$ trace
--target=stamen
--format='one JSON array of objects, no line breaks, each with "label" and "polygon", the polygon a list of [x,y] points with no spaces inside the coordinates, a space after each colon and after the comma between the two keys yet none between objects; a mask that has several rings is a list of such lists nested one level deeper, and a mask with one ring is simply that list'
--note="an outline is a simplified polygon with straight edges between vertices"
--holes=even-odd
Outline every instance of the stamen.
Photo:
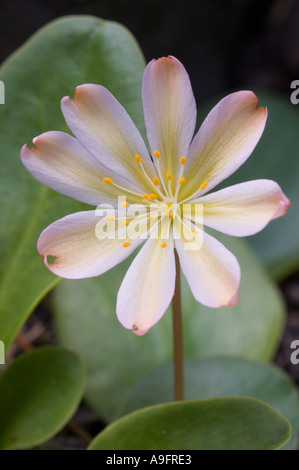
[{"label": "stamen", "polygon": [[134,195],[138,197],[142,197],[143,196],[139,193],[135,192],[131,190],[121,186],[115,183],[114,182],[111,178],[107,177],[103,178],[103,180],[106,184],[108,184],[113,185],[122,191],[127,192]]},{"label": "stamen", "polygon": [[173,195],[171,187],[171,179],[168,178],[168,192],[170,197],[173,198]]},{"label": "stamen", "polygon": [[106,177],[102,179],[104,180],[103,181],[107,184],[114,184],[113,180],[110,178]]},{"label": "stamen", "polygon": [[127,207],[128,205],[129,204],[125,201],[122,201],[121,204],[122,207]]},{"label": "stamen", "polygon": [[[181,216],[177,214],[178,219],[185,229],[189,232],[190,232],[190,226],[189,228],[183,220]],[[195,233],[193,230],[191,231]]]},{"label": "stamen", "polygon": [[128,247],[132,244],[129,242],[124,242],[123,245],[124,248]]},{"label": "stamen", "polygon": [[141,163],[142,161],[141,157],[137,154],[136,153],[135,158],[136,162]]},{"label": "stamen", "polygon": [[180,160],[181,165],[178,177],[178,181],[175,192],[174,199],[177,200],[178,194],[180,190],[180,186],[186,182],[186,180],[183,176],[184,170],[184,166],[186,163],[186,159],[185,157],[181,157]]},{"label": "stamen", "polygon": [[124,226],[128,226],[130,223],[130,221],[128,220],[124,220],[123,223]]},{"label": "stamen", "polygon": [[172,178],[172,177],[171,173],[167,172],[166,174],[166,178],[170,181]]},{"label": "stamen", "polygon": [[[153,153],[153,154],[156,158],[156,160],[154,162],[159,178],[160,182],[158,183],[161,184],[166,196],[169,197],[170,195],[169,193],[168,195],[167,189],[161,174],[160,168],[159,161],[161,154],[159,151],[155,150]],[[164,196],[164,195],[159,192],[159,193],[163,200]]]},{"label": "stamen", "polygon": [[199,233],[198,232],[198,230],[194,229],[191,231],[195,234]]},{"label": "stamen", "polygon": [[164,211],[165,215],[169,217],[169,218],[173,220],[174,217],[172,209],[171,211],[167,206]]},{"label": "stamen", "polygon": [[113,216],[106,216],[106,220],[110,221],[114,221],[115,219],[115,217]]},{"label": "stamen", "polygon": [[154,194],[150,194],[149,196],[149,200],[150,198],[153,202],[154,201],[157,199],[157,196]]},{"label": "stamen", "polygon": [[148,198],[149,200],[149,195],[146,193],[144,193],[142,197],[142,198],[147,200]]},{"label": "stamen", "polygon": [[208,181],[204,181],[200,186],[198,190],[193,194],[190,196],[186,198],[182,201],[180,201],[180,204],[183,204],[189,201],[190,200],[194,199],[198,194],[201,191],[205,189],[208,183]]},{"label": "stamen", "polygon": [[180,163],[183,165],[187,164],[186,163],[186,158],[185,157],[181,157],[180,159]]},{"label": "stamen", "polygon": [[164,241],[161,245],[162,249],[163,248],[167,247],[167,243],[165,242]]},{"label": "stamen", "polygon": [[[160,183],[159,179],[155,177],[154,177],[152,181],[151,179],[148,175],[142,163],[142,159],[138,156],[140,155],[136,155],[135,158],[137,162],[138,161],[139,162],[144,175],[149,182],[158,189],[157,190],[157,191],[162,199],[164,199],[164,195],[161,192],[157,187]],[[136,157],[139,157],[138,160]],[[160,175],[158,171],[159,177]]]}]

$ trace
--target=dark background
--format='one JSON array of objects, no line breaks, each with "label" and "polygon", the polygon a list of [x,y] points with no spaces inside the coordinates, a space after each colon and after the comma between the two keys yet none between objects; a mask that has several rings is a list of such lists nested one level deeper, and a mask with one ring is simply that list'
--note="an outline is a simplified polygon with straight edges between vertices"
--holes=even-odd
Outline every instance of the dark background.
[{"label": "dark background", "polygon": [[177,0],[170,1],[154,0],[0,0],[0,63],[42,26],[60,16],[79,14],[89,14],[124,24],[133,34],[139,43],[147,61],[169,54],[175,56],[181,60],[189,72],[196,96],[198,102],[226,90],[248,88],[252,89],[265,88],[278,91],[290,95],[290,82],[299,78],[299,2],[295,0]]}]

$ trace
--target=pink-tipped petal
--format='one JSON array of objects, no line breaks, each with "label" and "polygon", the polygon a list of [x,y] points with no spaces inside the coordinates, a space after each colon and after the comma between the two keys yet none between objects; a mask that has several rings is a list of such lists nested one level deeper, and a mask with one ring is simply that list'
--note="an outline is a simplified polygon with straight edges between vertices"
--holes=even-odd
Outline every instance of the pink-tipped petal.
[{"label": "pink-tipped petal", "polygon": [[161,318],[167,309],[173,297],[175,284],[175,262],[173,244],[173,239],[168,239],[166,247],[161,247],[161,239],[149,239],[142,248],[132,263],[121,285],[117,299],[117,315],[120,322],[124,327],[130,329],[137,335],[143,335]]},{"label": "pink-tipped petal", "polygon": [[143,104],[146,128],[152,154],[158,150],[161,154],[159,162],[164,176],[168,171],[175,177],[179,171],[180,165],[180,157],[186,157],[187,152],[194,132],[196,120],[196,105],[190,82],[189,77],[183,65],[175,57],[163,57],[157,60],[152,60],[147,66],[144,73],[142,89]]},{"label": "pink-tipped petal", "polygon": [[124,108],[108,90],[101,85],[87,84],[77,87],[73,99],[66,97],[62,99],[61,106],[66,122],[73,133],[95,158],[101,162],[107,169],[111,169],[115,173],[119,173],[137,187],[144,190],[145,179],[141,168],[133,156],[139,155],[148,174],[152,177],[157,176],[143,140],[134,123]]},{"label": "pink-tipped petal", "polygon": [[[50,271],[59,276],[70,279],[77,279],[98,276],[107,271],[128,257],[144,240],[140,239],[131,240],[129,245],[124,246],[126,228],[121,224],[118,234],[116,233],[114,238],[99,239],[98,236],[104,232],[102,224],[104,217],[96,215],[96,211],[86,211],[69,215],[53,223],[44,230],[40,236],[38,242],[38,250],[41,256],[44,257],[45,264]],[[107,235],[113,236],[114,230],[114,226],[111,222],[107,229]],[[54,263],[48,261],[48,257],[55,257]]]},{"label": "pink-tipped petal", "polygon": [[269,180],[255,180],[244,183],[237,184],[199,198],[195,203],[203,204],[203,224],[224,233],[235,236],[247,236],[255,234],[264,228],[271,220],[280,216],[284,215],[290,204],[280,187],[276,182]]},{"label": "pink-tipped petal", "polygon": [[289,199],[282,193],[282,197],[278,206],[272,218],[273,219],[275,219],[284,215],[285,215],[289,208],[291,204]]},{"label": "pink-tipped petal", "polygon": [[263,107],[258,107],[258,99],[252,91],[240,91],[227,96],[218,103],[209,113],[192,142],[188,153],[185,171],[184,175],[188,183],[182,189],[180,194],[181,200],[198,191],[201,185],[207,181],[206,187],[202,190],[202,194],[210,190],[233,173],[246,161],[256,146],[264,130],[268,111]]},{"label": "pink-tipped petal", "polygon": [[185,239],[175,239],[175,244],[179,257],[181,266],[183,273],[186,278],[195,299],[202,304],[209,307],[214,308],[231,305],[235,303],[240,281],[240,268],[236,257],[218,241],[203,231],[202,236],[202,243],[198,244],[198,248],[190,251],[186,249]]},{"label": "pink-tipped petal", "polygon": [[230,301],[229,300],[228,306],[233,306],[237,304],[239,297],[239,291],[237,291]]}]

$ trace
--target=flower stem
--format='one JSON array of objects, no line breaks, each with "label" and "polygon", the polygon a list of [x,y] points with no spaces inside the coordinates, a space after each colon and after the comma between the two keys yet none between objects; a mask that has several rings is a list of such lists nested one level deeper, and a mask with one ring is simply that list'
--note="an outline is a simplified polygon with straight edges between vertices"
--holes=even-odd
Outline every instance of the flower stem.
[{"label": "flower stem", "polygon": [[184,387],[183,380],[183,346],[182,323],[181,298],[180,273],[180,267],[179,260],[176,250],[175,253],[176,273],[175,292],[172,302],[173,333],[174,364],[174,400],[179,401],[183,400]]}]

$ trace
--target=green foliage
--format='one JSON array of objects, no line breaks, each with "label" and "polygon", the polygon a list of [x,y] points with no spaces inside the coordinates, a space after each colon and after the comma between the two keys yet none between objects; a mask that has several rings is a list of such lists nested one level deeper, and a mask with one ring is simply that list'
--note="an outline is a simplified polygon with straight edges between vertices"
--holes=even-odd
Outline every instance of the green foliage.
[{"label": "green foliage", "polygon": [[84,371],[82,363],[76,355],[59,347],[44,347],[22,355],[9,365],[0,378],[0,449],[22,449],[32,447],[42,443],[57,433],[68,421],[76,410],[84,390]]},{"label": "green foliage", "polygon": [[[246,359],[227,357],[214,357],[206,359],[185,361],[184,367],[185,399],[190,400],[229,396],[235,395],[256,398],[266,403],[288,419],[292,425],[292,438],[283,449],[290,450],[296,450],[298,446],[299,416],[299,401],[296,386],[286,374],[276,367]],[[169,363],[162,365],[151,371],[147,375],[142,377],[129,396],[120,412],[118,417],[148,406],[170,402],[173,398],[173,365]]]},{"label": "green foliage", "polygon": [[187,450],[191,449],[198,450],[273,450],[281,448],[290,438],[291,426],[289,422],[270,407],[262,402],[251,398],[232,397],[172,403],[147,408],[133,413],[115,422],[97,436],[90,446],[90,450]]}]

